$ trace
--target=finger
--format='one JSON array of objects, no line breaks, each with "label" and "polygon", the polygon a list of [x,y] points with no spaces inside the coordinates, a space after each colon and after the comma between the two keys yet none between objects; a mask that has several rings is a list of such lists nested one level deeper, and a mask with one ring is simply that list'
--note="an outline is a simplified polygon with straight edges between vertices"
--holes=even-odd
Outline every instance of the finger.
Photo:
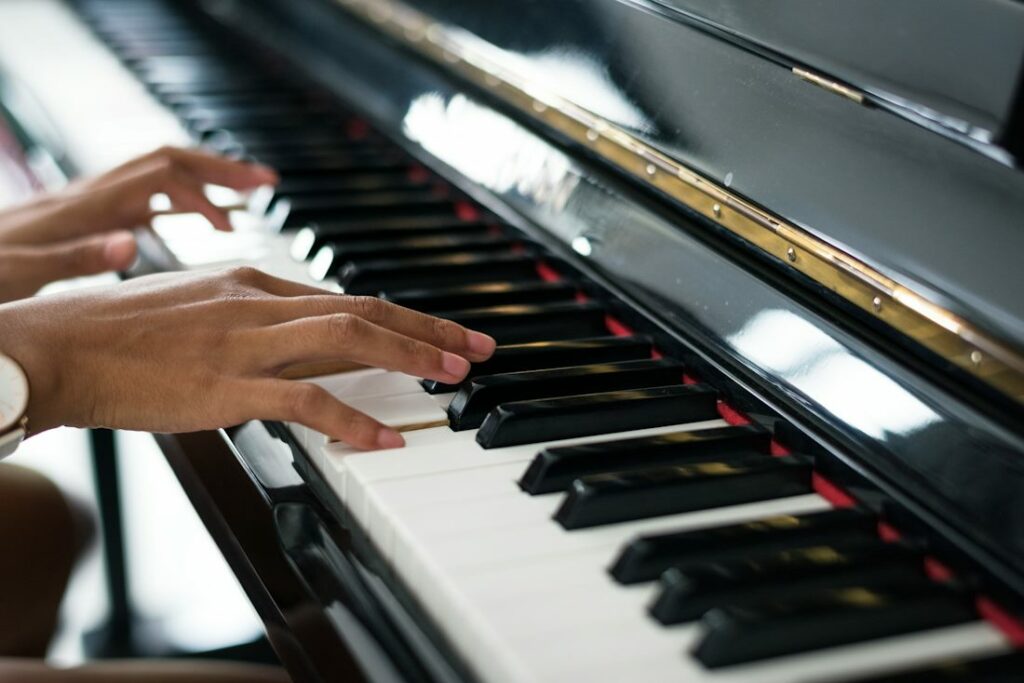
[{"label": "finger", "polygon": [[50,244],[22,248],[17,266],[22,278],[39,286],[62,279],[127,269],[134,261],[137,249],[133,235],[125,230],[107,234],[78,238]]},{"label": "finger", "polygon": [[166,155],[202,183],[209,183],[237,189],[247,189],[267,184],[278,184],[278,175],[274,170],[266,166],[234,160],[197,149],[185,149],[169,147],[158,150],[158,154]]},{"label": "finger", "polygon": [[164,186],[160,188],[170,199],[176,209],[185,212],[195,212],[202,215],[218,230],[228,232],[233,231],[227,212],[212,203],[206,196],[200,184],[182,172],[174,172],[169,182]]},{"label": "finger", "polygon": [[405,441],[399,433],[374,419],[342,403],[321,387],[308,383],[277,379],[243,381],[237,395],[242,397],[241,409],[247,413],[247,419],[277,420],[295,422],[361,449],[367,450],[402,447]]},{"label": "finger", "polygon": [[302,319],[252,331],[253,341],[248,347],[258,349],[266,368],[275,374],[283,368],[294,364],[341,359],[447,383],[459,383],[468,373],[471,365],[465,358],[432,345],[379,326],[355,315],[343,313]]},{"label": "finger", "polygon": [[295,297],[262,303],[269,315],[275,316],[282,322],[299,318],[335,314],[352,314],[394,332],[461,355],[476,363],[491,357],[496,346],[495,340],[488,335],[470,330],[456,323],[412,310],[377,298],[332,294],[313,288],[308,288],[318,293],[311,296]]}]

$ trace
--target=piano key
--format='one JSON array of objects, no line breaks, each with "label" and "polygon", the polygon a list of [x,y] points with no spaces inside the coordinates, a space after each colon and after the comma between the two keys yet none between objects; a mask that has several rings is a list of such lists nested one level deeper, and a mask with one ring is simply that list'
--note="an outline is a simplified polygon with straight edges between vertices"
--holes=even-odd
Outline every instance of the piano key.
[{"label": "piano key", "polygon": [[767,598],[788,600],[815,590],[840,588],[859,584],[871,587],[885,587],[897,582],[917,581],[925,578],[923,559],[920,549],[904,543],[887,543],[879,539],[852,538],[839,540],[830,544],[806,546],[768,553],[754,553],[745,558],[696,566],[686,569],[670,568],[662,574],[657,599],[650,605],[649,612],[660,624],[673,625],[697,619],[714,607],[748,605]]},{"label": "piano key", "polygon": [[369,192],[383,192],[421,190],[428,186],[426,181],[410,178],[406,171],[385,171],[359,174],[346,173],[335,176],[328,175],[303,179],[284,179],[276,186],[266,186],[257,190],[250,196],[248,209],[254,213],[263,214],[271,210],[279,199],[301,196],[316,196],[326,194],[347,194]]},{"label": "piano key", "polygon": [[[521,467],[521,459],[489,465],[406,479],[394,479],[370,484],[365,491],[365,525],[388,559],[397,565],[403,562],[400,556],[412,550],[406,542],[430,544],[429,552],[437,555],[453,573],[471,574],[481,568],[498,564],[524,562],[600,548],[604,550],[603,559],[590,566],[594,575],[601,575],[604,561],[636,534],[738,521],[769,512],[822,510],[822,498],[813,494],[568,531],[550,519],[560,502],[561,496],[528,497],[515,489],[514,476]],[[647,597],[635,605],[642,614],[653,587],[645,590]],[[349,490],[359,485],[353,480],[349,482]]]},{"label": "piano key", "polygon": [[947,657],[918,669],[897,671],[880,675],[854,679],[844,678],[842,683],[1019,683],[1024,669],[1024,652],[1015,652],[981,659]]},{"label": "piano key", "polygon": [[345,265],[352,264],[357,266],[362,262],[368,261],[423,257],[441,256],[453,254],[477,254],[484,255],[495,252],[512,253],[518,251],[518,241],[485,233],[481,235],[457,236],[437,236],[409,238],[399,240],[347,241],[340,243],[329,243],[322,247],[315,257],[319,268],[329,272],[339,272]]},{"label": "piano key", "polygon": [[766,518],[734,526],[705,530],[698,533],[679,532],[635,539],[624,548],[609,570],[614,578],[621,583],[628,584],[655,580],[664,570],[674,566],[686,568],[697,563],[707,563],[741,558],[753,552],[760,553],[819,543],[826,543],[853,536],[871,538],[877,537],[877,518],[858,508],[845,508],[807,516],[785,516]]},{"label": "piano key", "polygon": [[[202,109],[212,109],[253,106],[264,106],[268,101],[268,96],[261,93],[236,93],[219,95],[194,95],[184,94],[164,97],[164,103],[176,111],[183,112]],[[278,105],[321,106],[317,100],[300,91],[283,91],[272,95],[269,99]]]},{"label": "piano key", "polygon": [[790,456],[775,458],[765,455],[753,455],[745,458],[713,460],[627,472],[588,475],[573,482],[568,495],[555,514],[555,520],[568,530],[607,524],[810,493],[813,489],[811,479],[813,462],[808,458]]},{"label": "piano key", "polygon": [[287,208],[273,214],[271,227],[278,230],[295,227],[317,220],[334,218],[349,220],[431,216],[453,217],[453,203],[449,197],[439,196],[430,190],[413,189],[404,191],[363,193],[323,196],[301,196],[283,199],[277,203],[276,209],[287,204]]},{"label": "piano key", "polygon": [[716,608],[704,615],[700,622],[701,634],[692,650],[693,656],[710,669],[891,636],[975,621],[977,616],[969,595],[951,586],[927,581],[891,589],[875,589],[860,586],[818,592],[811,597],[792,602],[780,601],[763,602],[756,606]]},{"label": "piano key", "polygon": [[[597,301],[567,301],[529,305],[505,305],[478,309],[447,311],[432,311],[433,315],[451,320],[467,327],[490,335],[503,345],[536,341],[552,341],[590,337],[608,334],[606,309]],[[521,279],[526,281],[535,276],[536,271],[525,269],[525,273]],[[487,277],[486,272],[479,272],[479,278]],[[500,275],[492,280],[500,280]],[[531,268],[535,264],[530,260]]]},{"label": "piano key", "polygon": [[[364,488],[388,479],[412,479],[421,476],[514,462],[521,465],[527,463],[541,444],[529,444],[487,451],[477,444],[473,432],[452,432],[447,426],[407,433],[406,447],[389,451],[359,452],[344,452],[334,449],[318,462],[329,478],[341,481],[350,476]],[[703,422],[652,428],[623,433],[634,436],[643,436],[691,428],[711,427],[725,424],[721,419]],[[554,444],[574,444],[612,439],[622,434],[609,434],[596,437],[585,437],[559,441]],[[359,509],[360,505],[354,497],[355,490],[344,486],[336,490],[349,507]]]},{"label": "piano key", "polygon": [[[293,180],[315,180],[325,176],[339,176],[356,173],[407,172],[413,161],[398,149],[380,144],[366,144],[355,145],[338,137],[338,141],[330,145],[323,145],[316,149],[290,147],[285,151],[264,149],[260,150],[246,149],[247,152],[278,171],[282,178]],[[301,197],[313,206],[320,201],[329,206],[330,195]],[[243,128],[236,124],[228,130],[239,130]],[[332,152],[329,147],[341,147]],[[273,126],[267,125],[269,131]]]},{"label": "piano key", "polygon": [[[316,377],[303,380],[322,387],[347,405],[367,413],[391,426],[398,427],[426,424],[446,424],[445,406],[423,392],[416,378],[397,372],[391,372],[375,368],[370,368]],[[289,423],[289,427],[299,444],[313,452],[332,441],[327,436],[298,424]]]},{"label": "piano key", "polygon": [[[821,499],[815,496],[785,499],[785,507],[777,501],[570,532],[561,529],[549,520],[551,506],[540,499],[519,497],[533,515],[523,515],[504,498],[492,495],[491,500],[502,505],[488,505],[484,498],[432,505],[407,504],[407,508],[388,508],[389,517],[376,523],[389,523],[393,538],[382,535],[391,552],[385,551],[395,572],[409,582],[414,593],[442,618],[454,613],[445,623],[450,626],[465,614],[458,611],[466,602],[480,606],[489,626],[504,626],[503,641],[513,627],[518,634],[568,624],[564,633],[547,633],[570,641],[588,632],[587,616],[607,607],[607,619],[619,619],[627,609],[633,623],[643,624],[642,633],[659,634],[642,610],[648,595],[617,589],[593,567],[635,533],[650,533],[673,526],[729,523],[761,514],[768,508],[776,512],[820,509]],[[370,489],[371,504],[377,511],[410,491],[396,481]],[[510,569],[504,580],[488,582],[483,589],[467,593],[470,580],[504,568]],[[681,647],[677,635],[667,632],[675,659],[678,663]],[[576,598],[567,605],[558,601],[560,588],[566,587]],[[504,513],[491,527],[485,523],[496,510]],[[563,571],[552,570],[552,563],[567,562]],[[437,594],[447,582],[453,592]],[[518,604],[519,610],[503,612],[510,604]],[[557,585],[548,586],[548,577],[558,580]],[[456,626],[453,632],[461,636],[466,633]],[[546,610],[548,600],[558,607]]]},{"label": "piano key", "polygon": [[712,429],[681,431],[643,438],[608,441],[598,444],[543,449],[532,461],[519,481],[520,488],[531,494],[548,493],[567,489],[573,480],[586,475],[690,462],[702,458],[744,453],[769,453],[771,435],[768,431],[756,425],[726,426]]},{"label": "piano key", "polygon": [[645,428],[681,422],[713,419],[717,414],[717,392],[707,387],[692,385],[678,385],[530,401],[508,403],[498,406],[486,417],[477,434],[477,442],[487,449],[526,443]]},{"label": "piano key", "polygon": [[256,126],[262,129],[271,130],[279,128],[292,128],[315,124],[323,121],[324,112],[313,111],[303,106],[278,104],[273,107],[239,106],[231,107],[195,109],[179,114],[180,121],[192,130],[201,132],[215,129],[242,130]]},{"label": "piano key", "polygon": [[[361,149],[367,142],[380,142],[375,138],[354,140],[346,134],[344,129],[337,126],[318,125],[314,127],[283,132],[279,131],[237,130],[221,130],[207,134],[203,137],[202,147],[221,153],[234,153],[241,152],[257,156],[299,149],[320,149],[350,146],[350,148]],[[181,101],[186,95],[166,98],[170,101]],[[237,93],[236,97],[251,96],[247,93]],[[212,97],[227,97],[233,95],[213,95]],[[320,173],[317,177],[324,177],[328,174]]]},{"label": "piano key", "polygon": [[147,87],[159,98],[169,95],[193,94],[212,95],[219,94],[263,92],[272,92],[275,87],[280,88],[273,80],[254,78],[239,78],[229,79],[228,78],[190,81],[185,80],[179,81],[170,80],[165,82],[146,82]]},{"label": "piano key", "polygon": [[[289,155],[247,150],[256,156],[263,162],[274,167],[282,178],[300,180],[351,173],[386,172],[407,172],[413,162],[408,158],[394,151],[379,155],[363,154],[358,150],[354,150],[344,155],[315,159],[308,156]],[[332,208],[327,198],[302,197],[295,200],[303,202],[298,207],[309,212],[318,209],[324,212]],[[340,135],[336,133],[334,140],[342,139]]]},{"label": "piano key", "polygon": [[574,300],[578,289],[569,282],[537,282],[481,283],[461,286],[391,291],[385,294],[384,299],[403,306],[425,312],[448,311],[483,308],[504,305],[534,304]]},{"label": "piano key", "polygon": [[663,359],[656,360],[647,359],[618,363],[609,363],[507,373],[474,378],[460,388],[450,403],[449,410],[450,427],[457,431],[479,427],[489,411],[500,404],[512,401],[518,401],[667,385],[682,380],[683,366],[676,361]]},{"label": "piano key", "polygon": [[445,236],[479,236],[497,233],[496,227],[481,221],[465,221],[449,216],[428,216],[415,217],[359,219],[341,221],[336,219],[328,222],[314,222],[296,232],[291,252],[292,256],[298,260],[312,259],[327,243],[344,243],[350,241],[360,241],[410,238],[440,235]]},{"label": "piano key", "polygon": [[[473,364],[463,384],[476,377],[514,372],[587,365],[598,363],[613,363],[651,358],[652,342],[645,337],[603,337],[553,341],[545,341],[499,346],[488,360]],[[424,380],[420,383],[428,393],[442,393],[456,391],[460,385],[449,384],[435,380]],[[564,289],[571,294],[571,288]]]},{"label": "piano key", "polygon": [[408,289],[411,285],[464,283],[499,280],[538,280],[534,258],[516,253],[503,253],[483,255],[458,253],[441,256],[373,261],[347,266],[337,273],[339,283],[347,294],[374,294],[392,289]]}]

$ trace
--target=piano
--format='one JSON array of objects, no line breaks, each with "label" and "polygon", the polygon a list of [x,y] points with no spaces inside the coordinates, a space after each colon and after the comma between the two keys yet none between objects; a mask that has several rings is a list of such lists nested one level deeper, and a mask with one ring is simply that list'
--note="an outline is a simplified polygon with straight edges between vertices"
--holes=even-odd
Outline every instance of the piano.
[{"label": "piano", "polygon": [[501,347],[457,387],[369,368],[301,367],[292,372],[405,432],[406,448],[362,453],[295,424],[252,422],[213,433],[155,436],[263,621],[271,644],[295,681],[683,681],[695,683],[921,682],[994,683],[1024,680],[1024,304],[1020,272],[1024,211],[1024,6],[993,0],[856,4],[667,0],[446,0],[73,0],[12,1],[0,5],[0,58],[47,111],[71,173],[94,171],[158,145],[191,143],[279,168],[281,186],[219,200],[237,203],[234,234],[214,234],[192,215],[164,216],[139,233],[144,254],[138,271],[248,265],[340,292],[378,296],[494,334]]}]

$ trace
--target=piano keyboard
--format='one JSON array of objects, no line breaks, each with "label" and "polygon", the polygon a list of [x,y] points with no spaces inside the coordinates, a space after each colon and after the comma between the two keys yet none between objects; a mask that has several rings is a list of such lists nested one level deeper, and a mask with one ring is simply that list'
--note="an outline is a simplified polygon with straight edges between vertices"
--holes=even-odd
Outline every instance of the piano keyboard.
[{"label": "piano keyboard", "polygon": [[928,548],[840,494],[817,472],[812,454],[791,452],[764,428],[748,420],[641,330],[629,330],[611,315],[593,284],[575,277],[530,237],[492,216],[350,111],[214,25],[158,0],[83,0],[75,4],[86,23],[198,143],[220,152],[248,157],[280,169],[282,183],[250,196],[247,215],[236,219],[262,226],[229,236],[161,230],[177,260],[193,267],[245,263],[349,293],[378,296],[493,334],[501,346],[458,387],[370,368],[310,378],[346,402],[405,432],[406,448],[362,453],[298,425],[288,425],[291,434],[387,564],[455,651],[481,680],[514,682],[575,680],[794,683],[798,681],[1011,681],[1024,672],[1020,633],[972,588],[971,577],[949,575]]}]

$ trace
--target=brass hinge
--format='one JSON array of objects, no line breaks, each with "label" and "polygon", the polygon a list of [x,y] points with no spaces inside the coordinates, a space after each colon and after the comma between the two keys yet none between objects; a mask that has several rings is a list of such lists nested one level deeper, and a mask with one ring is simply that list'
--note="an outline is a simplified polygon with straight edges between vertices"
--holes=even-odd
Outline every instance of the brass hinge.
[{"label": "brass hinge", "polygon": [[863,93],[844,84],[831,80],[820,75],[799,67],[792,67],[792,73],[798,77],[806,81],[859,104],[863,104],[865,98]]}]

